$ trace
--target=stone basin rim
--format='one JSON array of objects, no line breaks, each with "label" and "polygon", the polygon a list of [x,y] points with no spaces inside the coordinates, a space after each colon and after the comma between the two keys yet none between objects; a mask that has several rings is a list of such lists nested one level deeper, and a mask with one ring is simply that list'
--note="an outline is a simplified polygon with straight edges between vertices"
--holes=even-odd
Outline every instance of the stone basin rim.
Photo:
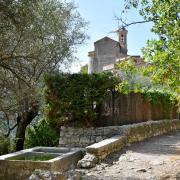
[{"label": "stone basin rim", "polygon": [[[84,151],[84,149],[82,148],[75,148],[59,147],[46,147],[38,146],[33,148],[32,148],[19,151],[4,155],[0,156],[0,161],[12,161],[17,162],[21,161],[38,162],[47,162],[51,163],[58,160],[68,157],[68,156],[73,154],[79,151]],[[33,154],[37,153],[42,154],[57,154],[57,156],[49,160],[40,161],[26,160],[15,160],[9,159],[17,156],[22,156],[26,154],[29,154],[27,153]],[[48,150],[62,150],[61,154],[60,151],[59,153],[55,152],[48,152]],[[43,148],[45,150],[47,151],[43,152]],[[42,151],[38,151],[38,150],[42,150]],[[64,150],[65,152],[62,151]]]}]

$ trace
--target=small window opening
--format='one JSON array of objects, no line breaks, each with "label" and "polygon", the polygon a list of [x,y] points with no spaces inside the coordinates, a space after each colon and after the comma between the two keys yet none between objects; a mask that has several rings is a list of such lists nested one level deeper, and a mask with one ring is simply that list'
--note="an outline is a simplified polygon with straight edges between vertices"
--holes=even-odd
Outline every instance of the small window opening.
[{"label": "small window opening", "polygon": [[121,42],[124,42],[124,37],[125,36],[121,35]]}]

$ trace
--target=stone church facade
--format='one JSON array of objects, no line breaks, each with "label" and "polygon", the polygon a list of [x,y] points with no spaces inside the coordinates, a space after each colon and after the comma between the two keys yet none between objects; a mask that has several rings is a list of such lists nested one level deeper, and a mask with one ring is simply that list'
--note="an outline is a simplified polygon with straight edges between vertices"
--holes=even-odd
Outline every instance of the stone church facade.
[{"label": "stone church facade", "polygon": [[104,71],[112,71],[114,68],[114,66],[118,61],[125,60],[130,57],[132,57],[137,65],[138,67],[138,64],[142,64],[143,61],[141,57],[140,59],[140,56],[131,56],[126,53],[128,52],[127,45],[127,35],[128,31],[124,28],[122,28],[117,31],[119,39],[118,41],[112,39],[108,37],[105,37],[95,42],[94,44],[95,50],[88,53],[89,59],[88,69],[88,73],[96,73]]}]

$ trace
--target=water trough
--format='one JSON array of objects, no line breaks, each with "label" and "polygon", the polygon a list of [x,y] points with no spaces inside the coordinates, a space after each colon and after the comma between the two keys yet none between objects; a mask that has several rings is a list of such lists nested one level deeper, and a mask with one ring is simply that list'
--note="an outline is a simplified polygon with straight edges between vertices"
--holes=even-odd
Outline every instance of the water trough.
[{"label": "water trough", "polygon": [[77,164],[77,161],[81,159],[83,155],[83,150],[79,148],[74,148],[52,147],[36,147],[34,148],[28,149],[9,154],[1,156],[0,157],[0,179],[3,180],[7,180],[26,179],[35,169],[39,169],[52,171],[56,171],[63,172],[71,168]]}]

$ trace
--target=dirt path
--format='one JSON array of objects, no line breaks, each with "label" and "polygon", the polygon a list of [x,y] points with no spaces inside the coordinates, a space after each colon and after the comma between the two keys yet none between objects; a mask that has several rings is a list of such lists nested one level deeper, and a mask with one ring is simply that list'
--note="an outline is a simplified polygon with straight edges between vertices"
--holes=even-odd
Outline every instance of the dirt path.
[{"label": "dirt path", "polygon": [[82,179],[87,180],[97,180],[95,179],[102,180],[142,180],[160,180],[158,179],[165,180],[180,180],[180,131],[176,131],[176,132],[169,134],[157,137],[155,137],[143,142],[133,144],[121,151],[113,154],[100,164],[99,164],[94,168],[86,171]]}]

